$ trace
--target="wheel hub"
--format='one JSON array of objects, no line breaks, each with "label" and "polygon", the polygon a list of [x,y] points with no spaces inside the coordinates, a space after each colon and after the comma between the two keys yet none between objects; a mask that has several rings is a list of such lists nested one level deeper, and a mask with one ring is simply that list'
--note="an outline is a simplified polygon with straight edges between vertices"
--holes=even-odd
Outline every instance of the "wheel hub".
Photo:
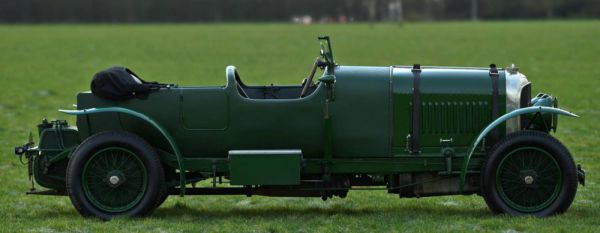
[{"label": "wheel hub", "polygon": [[524,169],[520,171],[520,177],[522,181],[525,185],[532,185],[537,180],[538,176],[537,172],[531,169]]},{"label": "wheel hub", "polygon": [[112,188],[114,188],[118,187],[126,181],[124,173],[119,170],[113,170],[107,174],[107,178],[105,180],[108,186]]},{"label": "wheel hub", "polygon": [[554,202],[560,192],[561,184],[561,170],[558,164],[552,155],[541,149],[532,147],[523,147],[510,152],[501,160],[496,172],[496,187],[502,200],[511,208],[521,212],[536,212],[548,207]]},{"label": "wheel hub", "polygon": [[126,211],[137,205],[143,198],[148,186],[148,171],[145,167],[143,161],[134,153],[126,149],[118,147],[110,147],[101,150],[92,155],[84,165],[82,173],[82,184],[85,195],[92,205],[100,210],[112,213],[118,213]]},{"label": "wheel hub", "polygon": [[118,184],[120,180],[118,176],[111,176],[109,179],[110,184],[114,185]]},{"label": "wheel hub", "polygon": [[524,182],[529,185],[533,183],[534,182],[534,178],[531,176],[527,176],[524,178]]}]

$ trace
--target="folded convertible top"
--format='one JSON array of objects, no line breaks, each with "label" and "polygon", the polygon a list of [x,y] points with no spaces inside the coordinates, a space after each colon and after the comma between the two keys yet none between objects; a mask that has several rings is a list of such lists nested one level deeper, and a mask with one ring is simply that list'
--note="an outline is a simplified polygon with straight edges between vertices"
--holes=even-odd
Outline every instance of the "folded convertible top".
[{"label": "folded convertible top", "polygon": [[156,82],[149,82],[145,81],[129,69],[124,67],[111,67],[111,68],[101,71],[95,74],[91,83],[91,90],[94,95],[111,100],[125,100],[133,98],[146,98],[149,93],[164,87],[168,87],[169,85]]}]

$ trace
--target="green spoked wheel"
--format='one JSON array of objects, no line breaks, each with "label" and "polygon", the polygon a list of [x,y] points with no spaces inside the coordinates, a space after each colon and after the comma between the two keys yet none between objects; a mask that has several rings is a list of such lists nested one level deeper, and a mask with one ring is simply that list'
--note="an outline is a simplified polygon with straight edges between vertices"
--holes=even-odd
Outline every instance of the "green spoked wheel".
[{"label": "green spoked wheel", "polygon": [[568,209],[574,198],[577,188],[577,176],[575,164],[568,150],[555,138],[544,132],[526,130],[513,133],[508,135],[497,143],[492,149],[483,165],[481,173],[481,193],[490,209],[496,213],[507,213],[513,215],[522,215],[547,216],[562,213]]},{"label": "green spoked wheel", "polygon": [[532,147],[523,147],[515,150],[506,155],[500,162],[496,172],[496,187],[503,201],[512,208],[519,211],[528,213],[542,210],[550,206],[559,194],[561,189],[562,181],[562,172],[556,160],[548,153],[540,148]]},{"label": "green spoked wheel", "polygon": [[165,190],[163,167],[154,148],[141,138],[131,133],[120,131],[108,131],[91,136],[79,145],[72,154],[67,170],[67,190],[72,203],[81,215],[97,217],[103,219],[109,219],[115,216],[127,216],[134,217],[148,215],[155,209]]},{"label": "green spoked wheel", "polygon": [[127,210],[139,203],[145,192],[148,183],[147,170],[141,160],[132,152],[124,148],[116,147],[110,147],[96,152],[86,163],[82,174],[83,188],[86,195],[92,204],[103,211],[119,213]]}]

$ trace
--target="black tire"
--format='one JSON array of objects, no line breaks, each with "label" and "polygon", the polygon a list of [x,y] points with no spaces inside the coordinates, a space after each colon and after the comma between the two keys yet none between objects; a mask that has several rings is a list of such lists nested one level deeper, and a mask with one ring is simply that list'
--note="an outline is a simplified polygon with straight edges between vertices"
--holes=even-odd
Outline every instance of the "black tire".
[{"label": "black tire", "polygon": [[166,200],[169,196],[169,195],[166,188],[162,189],[164,190],[160,195],[158,201],[156,205],[156,208],[160,207]]},{"label": "black tire", "polygon": [[166,200],[169,196],[169,189],[173,187],[167,187],[167,183],[172,183],[173,179],[174,180],[178,182],[179,181],[179,177],[177,173],[176,172],[175,168],[170,168],[172,167],[165,166],[164,168],[165,182],[165,186],[162,191],[158,202],[157,203],[157,208],[161,206]]},{"label": "black tire", "polygon": [[509,134],[495,145],[483,164],[482,170],[481,183],[482,194],[490,210],[495,213],[506,213],[512,215],[530,215],[542,217],[563,213],[569,208],[575,196],[577,189],[577,174],[575,164],[568,149],[558,140],[544,132],[526,130]]},{"label": "black tire", "polygon": [[[73,153],[67,168],[66,181],[67,191],[71,201],[79,213],[84,216],[91,216],[106,220],[116,216],[136,217],[149,215],[156,207],[164,190],[165,185],[163,168],[156,151],[144,140],[136,135],[121,131],[108,131],[96,134],[88,138],[77,147]],[[100,172],[92,173],[99,170],[106,171],[113,169],[118,175],[105,174]],[[127,197],[125,189],[134,195],[130,202],[122,196]],[[117,160],[131,166],[121,169],[122,164],[117,164]],[[105,160],[115,163],[111,166],[100,163]],[[109,205],[105,205],[110,195],[114,197]],[[112,151],[124,151],[123,155]],[[131,186],[140,188],[131,191]],[[121,181],[112,177],[122,177]],[[104,206],[109,206],[114,209],[108,209]],[[119,202],[127,203],[121,206]]]}]

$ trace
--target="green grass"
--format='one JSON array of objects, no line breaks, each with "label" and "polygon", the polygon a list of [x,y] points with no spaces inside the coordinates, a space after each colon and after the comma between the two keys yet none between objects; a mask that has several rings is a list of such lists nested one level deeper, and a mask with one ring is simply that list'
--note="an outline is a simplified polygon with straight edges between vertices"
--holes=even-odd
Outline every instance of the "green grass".
[{"label": "green grass", "polygon": [[[600,183],[597,175],[599,171],[600,120],[600,21],[595,21],[544,22],[415,23],[402,25],[376,25],[373,29],[366,25],[215,24],[199,25],[6,25],[0,26],[0,215],[0,232],[59,232],[63,231],[102,232],[120,231],[125,232],[325,232],[370,231],[397,232],[405,231],[424,232],[440,231],[535,232],[594,232],[600,229]],[[484,66],[494,63],[504,66],[516,63],[533,83],[533,92],[545,91],[560,97],[560,106],[581,115],[579,119],[561,118],[556,136],[570,149],[577,163],[583,164],[588,173],[587,186],[580,187],[574,203],[566,214],[548,218],[514,217],[491,215],[480,196],[456,196],[413,199],[400,199],[383,191],[351,191],[346,199],[337,198],[324,202],[317,198],[285,198],[222,196],[208,196],[171,197],[148,219],[117,219],[109,222],[80,218],[67,197],[24,196],[29,187],[25,166],[21,165],[13,155],[13,146],[25,142],[28,134],[43,117],[74,119],[56,112],[57,108],[70,108],[78,91],[88,90],[91,77],[95,72],[113,65],[126,65],[146,79],[185,85],[223,85],[225,81],[224,66],[231,64],[238,66],[243,80],[251,84],[298,84],[307,75],[318,50],[316,36],[329,33],[333,39],[333,49],[338,63],[349,65],[383,65],[420,63],[425,65]]]}]

